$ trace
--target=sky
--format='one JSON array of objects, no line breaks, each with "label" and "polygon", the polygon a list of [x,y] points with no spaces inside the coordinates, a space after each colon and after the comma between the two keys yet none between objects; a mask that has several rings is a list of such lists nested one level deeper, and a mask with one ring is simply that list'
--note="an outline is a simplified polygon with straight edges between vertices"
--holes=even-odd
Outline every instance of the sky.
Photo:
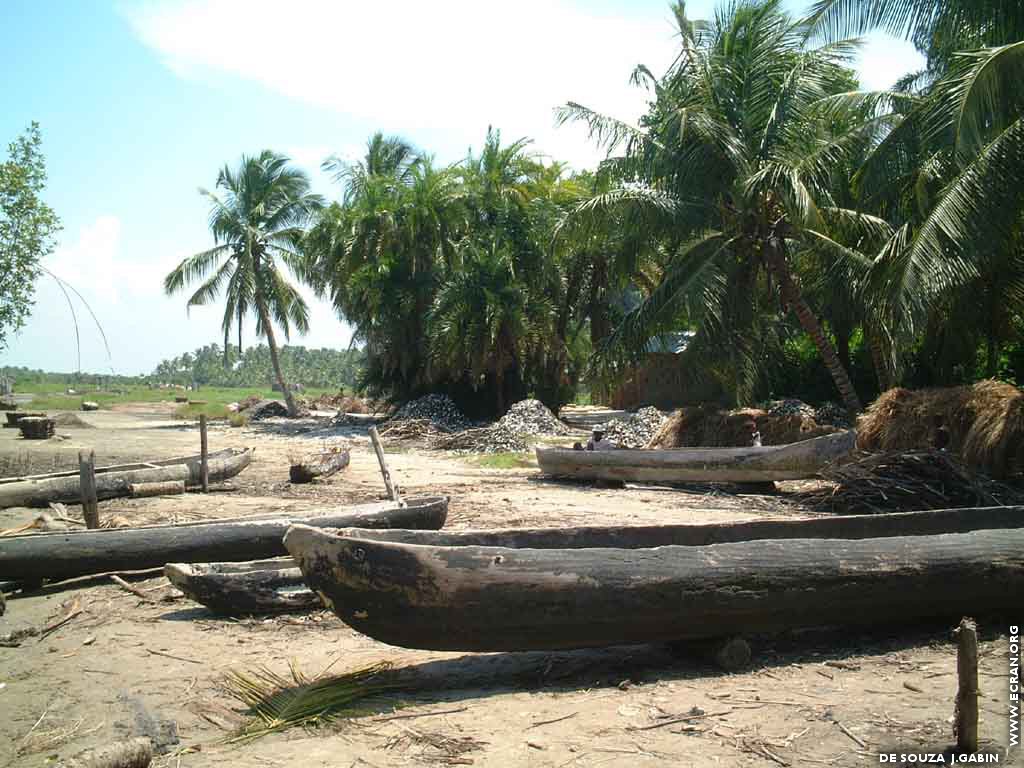
[{"label": "sky", "polygon": [[[645,94],[627,81],[637,63],[662,73],[676,52],[668,0],[521,0],[513,5],[486,0],[393,1],[303,0],[144,0],[1,0],[0,19],[6,65],[0,71],[0,139],[5,145],[34,121],[40,122],[49,177],[45,199],[64,221],[57,249],[42,263],[83,295],[106,333],[110,356],[88,311],[72,293],[81,336],[81,370],[134,375],[151,372],[160,361],[222,339],[220,306],[185,309],[185,296],[164,296],[161,279],[183,258],[213,245],[207,226],[209,206],[197,189],[214,185],[218,168],[266,148],[285,153],[312,176],[314,190],[336,200],[340,190],[319,167],[328,155],[357,159],[373,131],[401,135],[446,164],[480,146],[490,124],[508,141],[531,136],[534,151],[582,168],[594,165],[602,157],[579,126],[555,127],[553,109],[570,100],[634,122],[644,110]],[[37,302],[26,326],[0,354],[0,364],[69,372],[79,367],[72,313],[56,281],[44,275],[37,284]],[[863,88],[881,89],[924,64],[909,43],[875,35],[866,39],[858,64]],[[311,331],[291,340],[309,347],[347,347],[352,334],[329,305],[303,290],[311,309]],[[713,0],[687,2],[690,18],[707,18],[713,13]],[[787,2],[794,14],[806,9],[803,1]],[[250,320],[244,344],[256,343]]]}]

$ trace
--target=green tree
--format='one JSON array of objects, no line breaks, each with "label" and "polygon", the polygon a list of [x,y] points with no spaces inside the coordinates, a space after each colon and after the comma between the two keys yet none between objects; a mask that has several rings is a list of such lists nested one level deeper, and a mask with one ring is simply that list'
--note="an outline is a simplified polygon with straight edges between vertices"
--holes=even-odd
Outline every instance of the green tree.
[{"label": "green tree", "polygon": [[189,283],[204,280],[187,302],[188,307],[208,304],[225,291],[226,303],[222,323],[226,346],[231,327],[237,322],[240,330],[243,318],[251,312],[255,313],[257,333],[266,338],[274,374],[286,401],[289,416],[297,415],[298,409],[281,367],[273,324],[277,323],[289,339],[291,324],[304,334],[308,329],[308,308],[301,296],[278,265],[279,260],[302,276],[306,266],[296,250],[309,220],[322,206],[322,198],[311,193],[309,178],[303,171],[288,166],[288,158],[267,150],[255,157],[243,156],[236,170],[226,166],[219,172],[216,187],[222,194],[201,190],[212,202],[210,221],[216,247],[185,259],[165,278],[164,287],[169,295],[179,292]]},{"label": "green tree", "polygon": [[61,229],[59,218],[41,198],[46,182],[45,159],[41,151],[42,140],[38,124],[33,122],[25,132],[8,146],[8,159],[0,167],[0,349],[5,348],[10,334],[15,333],[23,326],[33,304],[34,284],[40,273],[39,260],[53,251],[55,243],[54,235]]},{"label": "green tree", "polygon": [[638,128],[571,103],[560,111],[561,120],[584,120],[594,137],[611,148],[624,144],[625,154],[605,162],[605,170],[628,182],[586,203],[588,209],[625,212],[643,223],[650,239],[658,239],[664,249],[662,278],[644,302],[618,327],[606,346],[613,352],[635,355],[652,335],[686,322],[698,326],[703,337],[693,348],[726,350],[734,357],[739,399],[750,397],[749,372],[757,368],[752,328],[760,319],[756,297],[766,290],[794,315],[815,346],[849,411],[860,410],[860,400],[830,338],[802,289],[793,252],[810,248],[846,253],[836,238],[838,231],[874,231],[886,224],[843,207],[833,194],[831,168],[852,141],[860,141],[869,127],[856,125],[839,136],[819,113],[819,103],[831,95],[848,91],[855,81],[848,66],[856,46],[847,40],[817,47],[808,44],[809,24],[786,15],[779,0],[740,0],[721,9],[710,24],[690,22],[681,3],[675,7],[682,48],[674,66],[659,80],[641,66],[633,78],[650,89],[655,99]]}]

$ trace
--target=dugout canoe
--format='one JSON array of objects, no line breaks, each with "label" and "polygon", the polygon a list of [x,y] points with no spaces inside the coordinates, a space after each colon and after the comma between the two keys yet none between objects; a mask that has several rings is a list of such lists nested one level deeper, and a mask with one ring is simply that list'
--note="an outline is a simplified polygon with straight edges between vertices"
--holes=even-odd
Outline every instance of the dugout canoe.
[{"label": "dugout canoe", "polygon": [[[180,481],[191,487],[200,485],[200,455],[189,456],[96,468],[96,491],[98,500],[130,496],[130,486],[147,483]],[[0,508],[15,506],[44,507],[53,502],[80,503],[80,476],[78,469],[47,474],[0,480]],[[211,483],[222,482],[238,475],[250,464],[254,450],[248,449],[227,449],[209,454],[208,459],[209,479]]]},{"label": "dugout canoe", "polygon": [[998,613],[1024,600],[1024,528],[984,529],[928,535],[863,538],[808,538],[760,539],[693,546],[673,545],[649,548],[522,549],[474,546],[433,546],[338,536],[304,526],[293,526],[285,536],[285,546],[298,563],[307,584],[351,627],[382,642],[410,648],[475,651],[554,650],[756,633],[825,625],[864,625],[927,618]]},{"label": "dugout canoe", "polygon": [[165,577],[188,597],[220,615],[258,615],[306,611],[324,607],[319,598],[305,583],[297,563],[291,557],[236,563],[227,562],[211,563],[169,563],[164,568]]},{"label": "dugout canoe", "polygon": [[[981,529],[1024,527],[1024,507],[996,507],[807,519],[764,520],[698,525],[631,526],[594,526],[570,528],[509,529],[452,531],[421,529],[369,529],[361,528],[323,529],[333,535],[350,538],[442,547],[478,546],[535,549],[570,549],[591,548],[634,549],[673,545],[692,546],[760,539],[811,538],[862,538],[959,532]],[[224,615],[246,615],[309,610],[323,606],[318,596],[307,587],[297,562],[290,557],[247,563],[171,563],[165,567],[165,575],[190,598]]]},{"label": "dugout canoe", "polygon": [[285,555],[282,539],[289,527],[296,523],[317,527],[334,528],[354,526],[374,528],[389,527],[438,529],[447,517],[448,501],[446,497],[409,498],[405,507],[391,501],[323,510],[317,515],[269,516],[210,520],[195,523],[18,535],[0,538],[0,579],[21,582],[65,579],[105,572],[160,568],[172,562],[246,561]]},{"label": "dugout canoe", "polygon": [[734,448],[690,448],[665,450],[629,449],[602,451],[583,451],[561,448],[536,447],[536,456],[542,473],[549,476],[591,480],[612,480],[657,483],[755,483],[813,478],[828,464],[849,455],[856,447],[856,432],[851,430],[795,443],[775,446],[757,446]]}]

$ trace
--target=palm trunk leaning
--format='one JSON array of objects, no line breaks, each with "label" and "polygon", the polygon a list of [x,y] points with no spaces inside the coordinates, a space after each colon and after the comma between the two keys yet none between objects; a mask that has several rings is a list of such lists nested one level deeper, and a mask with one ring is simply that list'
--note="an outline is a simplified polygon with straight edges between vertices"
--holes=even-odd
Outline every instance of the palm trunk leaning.
[{"label": "palm trunk leaning", "polygon": [[258,306],[262,326],[266,335],[273,369],[278,383],[281,388],[286,405],[288,416],[293,418],[298,415],[298,409],[292,392],[284,378],[279,359],[275,336],[271,322],[270,315],[265,303],[259,299]]},{"label": "palm trunk leaning", "polygon": [[813,341],[826,367],[830,373],[849,413],[853,417],[862,410],[862,406],[847,372],[840,360],[831,342],[826,336],[818,320],[804,299],[794,280],[786,259],[784,241],[780,235],[773,233],[767,239],[764,246],[767,265],[773,274],[780,287],[783,300],[796,314],[803,329]]}]

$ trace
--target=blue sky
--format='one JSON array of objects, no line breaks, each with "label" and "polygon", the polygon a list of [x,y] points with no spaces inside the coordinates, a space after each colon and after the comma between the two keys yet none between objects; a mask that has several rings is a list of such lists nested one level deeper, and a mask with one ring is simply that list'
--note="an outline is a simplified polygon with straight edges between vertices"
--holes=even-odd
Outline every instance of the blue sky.
[{"label": "blue sky", "polygon": [[[64,221],[59,247],[44,263],[84,294],[106,330],[112,353],[110,360],[86,310],[77,307],[82,336],[82,370],[149,373],[160,360],[220,339],[218,307],[184,310],[184,298],[163,296],[161,278],[183,257],[210,246],[206,203],[196,188],[213,185],[219,166],[267,147],[286,153],[311,173],[317,190],[333,199],[338,191],[318,167],[327,154],[356,158],[373,130],[402,134],[446,163],[459,160],[470,146],[479,146],[490,123],[508,139],[533,136],[536,150],[582,167],[599,158],[579,127],[554,128],[551,109],[569,99],[632,120],[643,110],[643,94],[627,84],[633,65],[643,62],[659,73],[675,54],[666,0],[523,0],[513,5],[485,0],[443,0],[437,3],[328,0],[184,0],[125,3],[85,0],[3,0],[0,4],[0,33],[7,63],[1,76],[0,138],[5,144],[35,119],[41,124],[49,173],[47,200]],[[24,330],[0,354],[0,363],[71,372],[76,367],[74,332],[68,306],[53,280],[41,278],[36,307]],[[923,62],[909,44],[877,36],[867,40],[859,66],[864,87],[883,88]],[[351,333],[327,305],[306,294],[312,306],[311,333],[291,340],[310,346],[344,347]],[[714,3],[706,0],[686,4],[691,18],[708,17]]]}]

